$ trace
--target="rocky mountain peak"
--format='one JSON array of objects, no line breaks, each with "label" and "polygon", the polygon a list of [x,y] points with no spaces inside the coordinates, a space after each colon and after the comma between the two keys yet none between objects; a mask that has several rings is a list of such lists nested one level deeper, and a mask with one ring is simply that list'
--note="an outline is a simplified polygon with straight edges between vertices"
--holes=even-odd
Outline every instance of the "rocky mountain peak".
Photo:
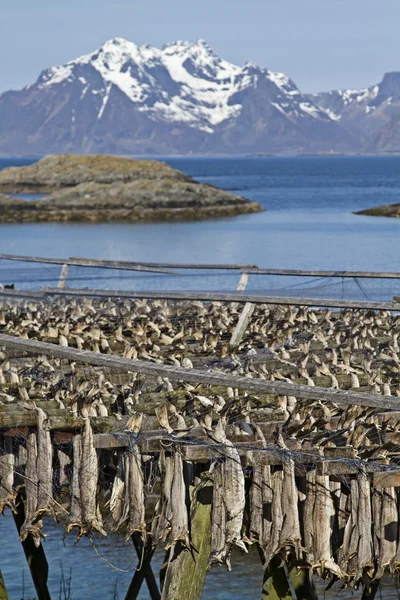
[{"label": "rocky mountain peak", "polygon": [[[3,126],[5,138],[12,138],[22,122],[31,121],[33,129],[49,139],[55,137],[59,140],[44,152],[75,151],[131,151],[152,152],[160,135],[163,139],[159,152],[212,151],[229,152],[280,151],[291,144],[291,150],[309,151],[316,144],[331,149],[329,138],[333,130],[335,140],[348,141],[346,133],[340,129],[328,113],[315,104],[312,98],[304,96],[293,81],[283,73],[274,72],[249,62],[240,67],[222,58],[203,40],[171,42],[160,48],[137,44],[119,37],[107,41],[94,51],[63,64],[50,67],[41,73],[36,83],[17,93],[16,105],[8,104],[9,96],[3,94],[1,110],[15,114],[15,118],[0,124],[0,147]],[[31,114],[23,117],[30,104]],[[34,134],[28,139],[37,140]]]}]

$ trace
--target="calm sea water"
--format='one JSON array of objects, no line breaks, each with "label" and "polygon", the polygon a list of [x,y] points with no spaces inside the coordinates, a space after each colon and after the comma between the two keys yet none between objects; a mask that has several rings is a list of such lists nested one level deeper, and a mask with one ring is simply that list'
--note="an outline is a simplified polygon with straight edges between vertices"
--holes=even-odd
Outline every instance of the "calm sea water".
[{"label": "calm sea water", "polygon": [[[400,202],[400,157],[202,158],[174,158],[161,159],[202,181],[210,183],[257,201],[267,210],[263,213],[213,221],[166,224],[66,224],[0,225],[0,253],[56,257],[79,256],[147,261],[214,263],[248,263],[277,268],[356,270],[400,270],[400,220],[358,216],[352,212],[383,203]],[[123,571],[115,570],[101,560],[87,540],[82,540],[76,549],[71,536],[63,543],[62,530],[49,522],[45,527],[48,534],[45,545],[50,566],[50,589],[56,599],[59,594],[62,563],[66,578],[72,568],[72,595],[74,599],[123,598],[132,574],[123,572],[136,564],[132,547],[122,547],[118,538],[99,545],[97,549],[108,560]],[[109,287],[141,286],[147,288],[236,289],[237,275],[210,274],[206,276],[171,276],[108,274],[71,269],[70,286],[103,285]],[[260,597],[262,573],[256,554],[252,553],[247,558],[238,557],[233,562],[233,572],[229,575],[222,569],[213,569],[207,576],[203,599],[208,600],[251,599]],[[356,295],[386,299],[397,290],[386,282],[349,284],[343,282],[315,281],[270,280],[250,282],[250,289],[291,290],[292,295],[311,293],[319,296]],[[34,592],[12,518],[7,514],[0,521],[2,548],[7,543],[7,552],[3,552],[0,564],[12,599],[21,599],[25,584],[24,598],[34,598]],[[0,282],[12,282],[29,287],[56,282],[59,268],[4,263],[0,264]],[[345,599],[361,597],[349,591],[323,593],[320,586],[321,597]],[[33,159],[0,158],[0,168],[31,163]],[[389,583],[382,592],[381,598],[393,599],[399,597],[395,587]],[[156,556],[156,567],[161,564],[162,552]],[[149,597],[143,587],[142,599]]]},{"label": "calm sea water", "polygon": [[[277,268],[354,270],[399,270],[400,242],[400,220],[354,215],[354,211],[380,204],[400,201],[400,157],[196,158],[174,158],[159,158],[204,182],[210,183],[257,201],[266,209],[264,213],[202,222],[146,224],[48,224],[0,225],[0,253],[61,257],[76,256],[152,261],[210,263],[246,263]],[[236,289],[237,274],[213,273],[171,277],[158,275],[89,271],[75,268],[70,271],[69,285],[117,288],[170,289]],[[251,279],[249,289],[283,292],[289,295],[305,295],[317,297],[346,295],[386,299],[399,290],[387,282],[356,282],[302,280],[286,278],[266,278],[258,276]],[[27,287],[55,284],[60,268],[40,266],[9,264],[3,262],[0,266],[0,280]],[[0,159],[0,168],[12,165],[27,164],[34,159]]]}]

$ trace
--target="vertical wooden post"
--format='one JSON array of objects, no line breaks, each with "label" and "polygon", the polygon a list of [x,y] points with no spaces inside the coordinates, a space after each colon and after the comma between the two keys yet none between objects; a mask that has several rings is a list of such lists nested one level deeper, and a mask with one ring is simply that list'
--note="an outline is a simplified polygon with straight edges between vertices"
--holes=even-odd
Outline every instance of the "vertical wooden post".
[{"label": "vertical wooden post", "polygon": [[[238,346],[240,342],[246,329],[248,323],[253,313],[255,308],[254,304],[247,302],[244,307],[237,324],[232,334],[230,341],[230,346],[233,347]],[[245,291],[250,275],[244,271],[241,276],[237,289],[237,291]],[[237,309],[238,303],[231,303],[231,309]]]},{"label": "vertical wooden post", "polygon": [[[38,600],[51,600],[47,585],[48,573],[48,565],[42,544],[37,548],[32,538],[29,534],[25,541],[22,542],[23,549],[26,557],[38,598]],[[15,512],[12,513],[19,533],[25,520],[25,512],[23,500],[20,494],[17,497],[15,504]]]},{"label": "vertical wooden post", "polygon": [[[308,570],[294,566],[289,570],[282,562],[281,558],[276,556],[271,561],[265,572],[264,576],[262,594],[262,600],[318,600],[315,588]],[[261,559],[263,560],[262,551],[259,550]]]},{"label": "vertical wooden post", "polygon": [[244,272],[241,275],[240,279],[238,284],[237,291],[243,291],[245,290],[250,276],[248,273]]},{"label": "vertical wooden post", "polygon": [[210,551],[211,527],[211,510],[213,483],[212,479],[208,473],[201,474],[202,480],[193,493],[191,508],[191,551],[178,543],[171,549],[162,592],[162,600],[200,600],[206,575]]},{"label": "vertical wooden post", "polygon": [[160,600],[161,596],[160,592],[159,592],[156,580],[150,565],[155,549],[152,545],[150,536],[148,536],[145,544],[144,545],[139,533],[133,533],[132,540],[134,545],[139,559],[139,569],[136,570],[124,600],[136,600],[143,582],[145,578],[147,584],[151,600]]},{"label": "vertical wooden post", "polygon": [[374,600],[378,591],[381,582],[382,581],[378,580],[376,581],[372,581],[369,586],[364,587],[364,588],[361,600]]},{"label": "vertical wooden post", "polygon": [[1,570],[0,571],[0,600],[9,600],[9,598],[5,584],[3,576]]},{"label": "vertical wooden post", "polygon": [[238,322],[232,334],[230,341],[230,346],[235,347],[239,345],[242,339],[246,329],[249,321],[255,309],[255,305],[247,301],[239,318]]},{"label": "vertical wooden post", "polygon": [[69,264],[65,263],[62,267],[60,277],[58,284],[58,288],[62,289],[65,288],[67,278],[69,270]]}]

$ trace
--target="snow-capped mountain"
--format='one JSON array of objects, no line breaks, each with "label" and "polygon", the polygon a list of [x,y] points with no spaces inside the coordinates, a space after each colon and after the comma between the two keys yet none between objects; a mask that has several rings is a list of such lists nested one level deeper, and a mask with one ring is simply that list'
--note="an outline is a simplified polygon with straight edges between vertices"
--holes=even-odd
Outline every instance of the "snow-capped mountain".
[{"label": "snow-capped mountain", "polygon": [[355,137],[343,128],[336,113],[329,111],[318,96],[319,107],[313,99],[302,94],[290,78],[250,63],[238,67],[222,59],[202,40],[195,42],[173,42],[160,49],[148,46],[138,46],[119,37],[108,41],[97,50],[63,65],[50,67],[41,73],[37,81],[21,90],[6,92],[0,96],[0,153],[92,152],[141,153],[183,153],[304,152],[352,149]]},{"label": "snow-capped mountain", "polygon": [[372,151],[383,151],[390,150],[390,146],[384,147],[383,139],[387,139],[387,135],[391,133],[399,138],[398,126],[400,115],[400,72],[391,72],[385,74],[381,82],[366,89],[354,90],[340,90],[317,94],[309,96],[310,101],[314,103],[334,120],[364,140],[364,149]]}]

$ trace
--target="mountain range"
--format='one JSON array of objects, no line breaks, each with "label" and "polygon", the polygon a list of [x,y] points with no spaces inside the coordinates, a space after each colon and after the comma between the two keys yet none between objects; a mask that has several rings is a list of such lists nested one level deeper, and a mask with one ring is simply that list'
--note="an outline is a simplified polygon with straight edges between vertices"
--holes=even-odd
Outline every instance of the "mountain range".
[{"label": "mountain range", "polygon": [[193,43],[180,41],[159,48],[137,45],[120,37],[105,42],[98,50],[62,65],[50,67],[41,73],[36,82],[18,91],[6,91],[0,97],[0,154],[42,154],[66,152],[80,153],[153,154],[339,153],[372,153],[400,151],[400,72],[387,73],[379,84],[360,90],[339,90],[316,94],[303,94],[289,77],[249,63],[237,66],[221,58],[201,39]]}]

